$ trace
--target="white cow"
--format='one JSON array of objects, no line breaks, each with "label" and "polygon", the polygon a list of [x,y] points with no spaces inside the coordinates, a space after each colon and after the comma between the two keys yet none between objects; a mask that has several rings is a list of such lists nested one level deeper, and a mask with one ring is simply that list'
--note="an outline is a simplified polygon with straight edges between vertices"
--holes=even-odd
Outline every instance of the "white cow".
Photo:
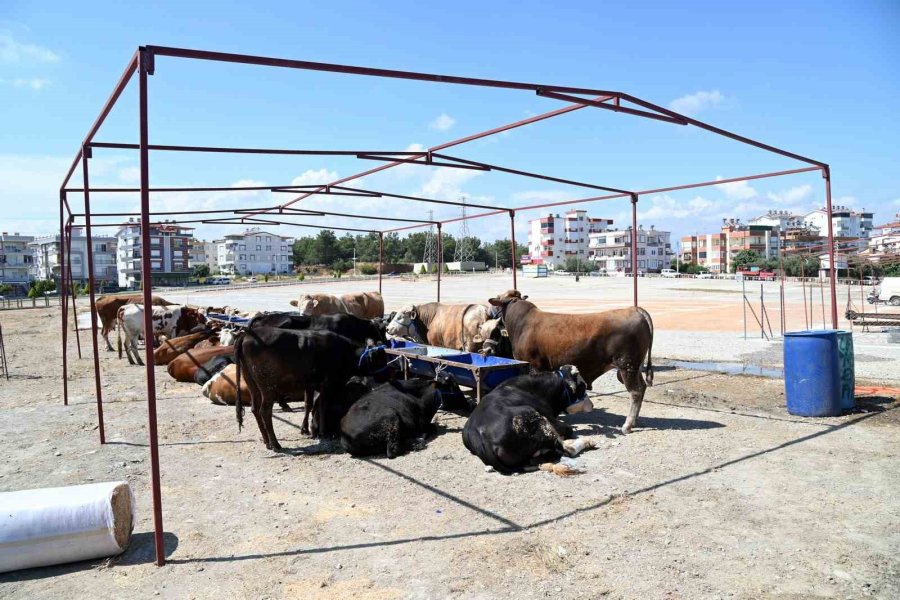
[{"label": "white cow", "polygon": [[[206,322],[205,316],[196,308],[173,305],[168,306],[152,306],[153,337],[162,336],[170,338],[188,334],[196,327]],[[136,304],[129,304],[120,308],[117,314],[118,357],[122,359],[122,336],[124,331],[125,341],[125,350],[130,364],[144,365],[137,351],[137,339],[143,334],[144,318],[144,309],[142,305]],[[152,343],[146,339],[144,343]]]}]

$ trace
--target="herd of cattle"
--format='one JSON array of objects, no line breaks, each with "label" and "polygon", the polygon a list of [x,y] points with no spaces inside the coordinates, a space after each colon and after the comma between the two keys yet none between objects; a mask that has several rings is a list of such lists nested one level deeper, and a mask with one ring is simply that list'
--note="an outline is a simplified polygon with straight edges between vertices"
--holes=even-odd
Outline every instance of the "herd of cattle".
[{"label": "herd of cattle", "polygon": [[[431,421],[439,409],[469,413],[462,435],[465,447],[496,471],[506,474],[532,469],[566,455],[574,455],[586,446],[558,416],[593,409],[587,393],[595,379],[613,368],[631,395],[631,407],[622,429],[629,434],[636,422],[647,385],[652,385],[653,322],[645,309],[631,308],[579,315],[544,312],[514,289],[490,299],[487,304],[419,304],[385,315],[383,298],[377,291],[334,296],[323,294],[304,295],[291,303],[298,311],[248,314],[225,307],[198,307],[174,304],[154,295],[151,308],[153,365],[164,365],[174,380],[202,385],[202,393],[215,404],[235,406],[239,428],[243,423],[244,407],[249,405],[267,449],[281,450],[273,426],[273,405],[290,412],[290,402],[306,403],[302,432],[319,438],[339,438],[343,447],[354,456],[384,454],[391,458],[422,445],[435,428]],[[432,378],[404,380],[385,347],[394,338],[529,362],[531,373],[508,379],[487,393],[477,405],[440,366]],[[142,364],[137,345],[145,322],[143,295],[101,297],[96,305],[108,351],[114,350],[108,336],[116,327],[120,359],[124,350],[130,364]],[[206,318],[212,312],[248,317],[250,322],[240,330]]]}]

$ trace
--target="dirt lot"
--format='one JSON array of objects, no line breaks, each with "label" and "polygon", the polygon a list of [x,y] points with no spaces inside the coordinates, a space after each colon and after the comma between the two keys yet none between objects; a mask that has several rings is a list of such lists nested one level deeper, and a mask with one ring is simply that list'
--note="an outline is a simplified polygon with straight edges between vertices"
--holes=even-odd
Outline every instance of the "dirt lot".
[{"label": "dirt lot", "polygon": [[900,413],[896,399],[880,395],[863,400],[859,413],[832,419],[801,419],[786,414],[780,380],[660,369],[634,435],[618,434],[628,404],[614,375],[595,383],[597,411],[576,420],[580,434],[595,436],[600,446],[579,458],[585,474],[565,479],[542,473],[505,477],[489,472],[460,443],[461,416],[439,412],[440,434],[422,451],[394,459],[358,460],[299,435],[302,412],[276,414],[276,429],[290,455],[266,452],[253,428],[237,432],[233,409],[212,406],[193,385],[174,383],[158,369],[160,447],[168,566],[154,567],[143,369],[128,366],[102,350],[107,446],[98,445],[90,360],[74,360],[70,406],[61,405],[57,309],[1,312],[13,379],[0,382],[1,491],[126,479],[137,493],[139,518],[130,550],[118,558],[0,575],[0,597],[9,598],[595,598],[900,598]]}]

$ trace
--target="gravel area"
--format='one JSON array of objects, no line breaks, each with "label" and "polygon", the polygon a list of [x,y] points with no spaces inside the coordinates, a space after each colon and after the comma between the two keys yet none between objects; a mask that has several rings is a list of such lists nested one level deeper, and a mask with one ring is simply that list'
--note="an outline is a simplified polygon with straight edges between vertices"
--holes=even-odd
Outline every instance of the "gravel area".
[{"label": "gravel area", "polygon": [[90,359],[73,359],[70,406],[62,406],[59,376],[58,309],[1,312],[13,378],[0,382],[1,491],[125,479],[137,495],[138,521],[130,549],[120,557],[0,575],[0,598],[463,598],[900,598],[900,470],[900,411],[895,397],[862,397],[857,413],[829,419],[803,419],[786,414],[780,380],[660,368],[633,435],[619,434],[629,402],[612,373],[595,383],[595,412],[569,418],[580,435],[593,436],[600,446],[577,459],[585,474],[566,479],[542,473],[506,477],[487,472],[459,440],[464,415],[438,413],[439,434],[423,450],[395,459],[358,460],[299,434],[302,411],[275,414],[277,431],[289,454],[266,452],[252,426],[238,433],[232,408],[212,406],[195,385],[175,383],[158,367],[160,451],[167,567],[154,566],[143,372],[102,350],[107,444],[98,445]]}]

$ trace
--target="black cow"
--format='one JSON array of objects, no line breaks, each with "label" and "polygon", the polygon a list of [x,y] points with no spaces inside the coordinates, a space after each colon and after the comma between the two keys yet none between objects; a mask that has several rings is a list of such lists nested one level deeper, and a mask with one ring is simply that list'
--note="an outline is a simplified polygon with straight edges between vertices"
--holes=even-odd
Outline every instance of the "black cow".
[{"label": "black cow", "polygon": [[[274,312],[257,315],[249,322],[248,329],[259,327],[274,327],[295,330],[321,330],[330,331],[360,343],[364,343],[370,339],[379,342],[386,342],[385,325],[379,324],[377,318],[371,321],[347,314],[315,315],[302,315],[296,312]],[[318,434],[318,428],[314,422],[310,429],[310,416],[315,410],[315,391],[310,388],[305,390],[301,399],[305,405],[305,412],[303,421],[301,425],[301,433],[308,434],[312,433],[315,438]],[[291,411],[285,400],[279,403],[283,410]]]},{"label": "black cow", "polygon": [[340,416],[335,416],[328,404],[333,400],[340,406],[345,401],[344,387],[351,376],[371,374],[386,369],[387,359],[383,346],[374,346],[372,342],[361,344],[329,331],[309,330],[292,330],[263,326],[254,326],[248,328],[235,345],[238,396],[235,413],[240,427],[243,420],[243,408],[240,397],[240,377],[245,375],[251,395],[252,410],[267,448],[274,450],[281,449],[273,431],[272,405],[279,400],[300,400],[308,388],[319,392],[317,417],[319,434],[324,437],[335,436],[339,433]]},{"label": "black cow", "polygon": [[463,395],[457,384],[444,371],[438,371],[434,380],[415,379],[404,381],[392,381],[379,386],[355,402],[341,421],[341,441],[343,448],[356,457],[385,453],[388,458],[394,458],[404,451],[405,442],[422,438],[435,431],[431,422],[438,409],[442,407],[444,399],[457,398]]},{"label": "black cow", "polygon": [[216,356],[205,363],[198,369],[194,375],[194,380],[198,385],[202,386],[208,382],[213,376],[229,365],[234,363],[233,355],[225,355],[223,356]]},{"label": "black cow", "polygon": [[510,474],[540,463],[556,460],[566,453],[562,440],[574,437],[572,427],[558,420],[557,415],[571,407],[581,407],[586,401],[587,384],[574,366],[567,365],[554,372],[523,375],[507,380],[483,397],[463,427],[463,442],[467,449],[502,474]]}]

